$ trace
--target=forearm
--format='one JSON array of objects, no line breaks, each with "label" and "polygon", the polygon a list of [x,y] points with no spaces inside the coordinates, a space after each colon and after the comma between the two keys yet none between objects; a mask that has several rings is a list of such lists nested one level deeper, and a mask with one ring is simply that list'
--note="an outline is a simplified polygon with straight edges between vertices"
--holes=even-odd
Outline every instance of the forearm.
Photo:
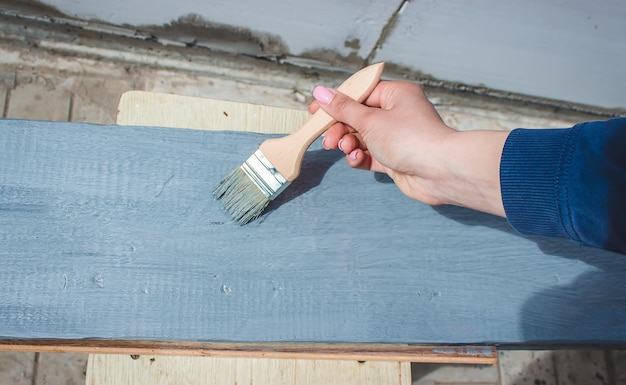
[{"label": "forearm", "polygon": [[509,133],[504,131],[464,131],[451,134],[441,150],[437,152],[443,166],[439,179],[436,185],[438,190],[434,193],[445,203],[464,207],[501,216],[505,216],[500,187],[500,163],[502,151],[506,140]]},{"label": "forearm", "polygon": [[432,184],[432,193],[441,203],[461,206],[501,216],[506,216],[513,228],[524,234],[564,237],[589,245],[626,252],[626,145],[626,118],[584,123],[568,129],[519,129],[511,132],[481,131],[455,132],[433,155],[442,166],[435,174],[439,177]]}]

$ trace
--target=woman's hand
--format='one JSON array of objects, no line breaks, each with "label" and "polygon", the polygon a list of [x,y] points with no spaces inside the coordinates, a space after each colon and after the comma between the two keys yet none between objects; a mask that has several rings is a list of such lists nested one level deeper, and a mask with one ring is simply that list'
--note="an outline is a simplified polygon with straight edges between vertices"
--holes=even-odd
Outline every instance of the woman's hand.
[{"label": "woman's hand", "polygon": [[406,82],[380,82],[363,104],[357,102],[334,90],[319,86],[313,91],[316,101],[308,108],[313,114],[319,107],[339,121],[327,131],[323,144],[326,149],[339,149],[346,154],[346,160],[350,167],[387,173],[405,195],[431,205],[454,204],[504,216],[499,183],[499,163],[503,145],[508,133],[491,131],[458,132],[446,125],[428,99],[420,86]]}]

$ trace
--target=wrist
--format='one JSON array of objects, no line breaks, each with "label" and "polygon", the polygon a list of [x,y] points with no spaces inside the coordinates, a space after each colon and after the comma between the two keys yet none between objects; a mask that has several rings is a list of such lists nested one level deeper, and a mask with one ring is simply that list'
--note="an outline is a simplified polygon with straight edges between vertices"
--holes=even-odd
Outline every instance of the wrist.
[{"label": "wrist", "polygon": [[455,131],[447,137],[440,153],[441,161],[441,167],[438,178],[433,185],[437,187],[435,193],[441,203],[460,206],[505,217],[500,187],[500,161],[504,144],[509,133],[505,131]]}]

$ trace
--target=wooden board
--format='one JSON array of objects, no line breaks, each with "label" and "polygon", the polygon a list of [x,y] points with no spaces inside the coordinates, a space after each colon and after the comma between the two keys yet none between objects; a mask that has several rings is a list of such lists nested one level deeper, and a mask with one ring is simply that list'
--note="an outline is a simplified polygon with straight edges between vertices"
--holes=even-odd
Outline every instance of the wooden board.
[{"label": "wooden board", "polygon": [[283,359],[237,358],[233,359],[202,357],[178,357],[144,356],[134,359],[127,355],[97,355],[90,358],[86,385],[161,384],[181,383],[190,385],[197,384],[213,384],[296,385],[381,385],[411,385],[410,363],[384,362],[322,361]]},{"label": "wooden board", "polygon": [[60,352],[83,353],[140,355],[183,356],[235,357],[242,358],[269,358],[321,360],[384,361],[471,364],[494,364],[497,360],[497,353],[494,348],[485,346],[439,346],[384,344],[297,343],[277,342],[258,343],[253,342],[239,343],[210,342],[160,341],[142,341],[134,339],[119,340],[86,338],[78,340],[64,339],[9,340],[0,340],[0,351]]},{"label": "wooden board", "polygon": [[501,219],[451,207],[433,209],[407,199],[385,178],[347,168],[338,153],[322,151],[317,142],[306,156],[302,175],[258,221],[242,228],[231,223],[210,196],[210,189],[232,168],[241,163],[265,137],[257,134],[55,123],[2,121],[0,129],[0,223],[1,257],[6,266],[0,273],[0,335],[5,339],[64,339],[89,338],[140,341],[310,342],[408,344],[588,345],[601,343],[624,344],[626,337],[622,321],[626,300],[620,288],[626,273],[619,255],[578,246],[566,241],[520,237]]},{"label": "wooden board", "polygon": [[[123,94],[119,103],[117,123],[122,125],[157,126],[165,126],[175,128],[191,128],[207,130],[225,130],[283,134],[292,132],[311,116],[305,111],[194,97],[139,91],[130,91]],[[311,344],[296,346],[292,344],[273,344],[269,346],[260,346],[253,350],[249,344],[246,351],[234,345],[220,346],[220,350],[204,346],[193,351],[210,352],[215,356],[224,355],[262,357],[293,357],[347,359],[367,359],[408,362],[447,362],[470,363],[494,363],[497,356],[494,348],[459,347],[452,352],[442,352],[438,347],[395,345],[330,345]],[[327,361],[299,359],[300,367],[305,361],[319,370]],[[173,349],[174,354],[182,354],[181,349]]]},{"label": "wooden board", "polygon": [[117,124],[136,126],[151,126],[208,130],[243,131],[271,134],[284,134],[292,132],[303,124],[310,116],[306,111],[276,107],[194,97],[139,91],[128,91],[121,96],[118,108]]},{"label": "wooden board", "polygon": [[[369,352],[365,346],[325,346],[313,344],[297,347],[280,344],[274,344],[268,347],[260,347],[255,351],[250,349],[243,351],[235,346],[226,347],[222,352],[234,357],[218,357],[219,351],[211,350],[212,357],[197,358],[176,356],[142,357],[131,359],[126,355],[90,354],[87,375],[87,384],[110,384],[180,382],[182,378],[191,383],[244,383],[260,385],[295,384],[392,384],[407,385],[411,383],[411,369],[409,361],[432,361],[493,363],[496,359],[495,349],[489,356],[469,355],[460,350],[455,355],[438,353],[436,348],[423,347],[422,356],[413,347],[392,345],[386,346],[387,350],[377,350],[384,346],[370,347]],[[143,92],[128,92],[121,97],[119,108],[118,123],[137,125],[156,124],[155,116],[162,116],[162,121],[171,123],[171,127],[191,127],[205,129],[222,126],[232,130],[251,129],[251,125],[226,119],[230,116],[236,117],[243,116],[239,111],[246,106],[247,116],[269,116],[256,110],[259,106],[250,107],[244,104]],[[276,129],[275,121],[286,122],[286,132],[299,126],[308,115],[302,112],[281,109],[283,116],[271,117],[267,122],[256,127],[259,132],[265,132],[269,127]],[[205,113],[201,120],[195,121],[188,118],[194,114],[183,112],[190,106]],[[254,357],[268,357],[273,354],[283,359],[267,359],[243,358],[247,355]],[[356,361],[347,359],[363,359],[369,357],[388,361]],[[196,346],[189,349],[194,352],[206,352],[207,345],[200,349]],[[311,358],[328,356],[332,361]],[[113,345],[114,352],[120,353],[120,346]],[[181,354],[181,349],[173,349],[172,354]],[[135,343],[131,349],[137,353]],[[297,360],[292,357],[306,357]]]}]

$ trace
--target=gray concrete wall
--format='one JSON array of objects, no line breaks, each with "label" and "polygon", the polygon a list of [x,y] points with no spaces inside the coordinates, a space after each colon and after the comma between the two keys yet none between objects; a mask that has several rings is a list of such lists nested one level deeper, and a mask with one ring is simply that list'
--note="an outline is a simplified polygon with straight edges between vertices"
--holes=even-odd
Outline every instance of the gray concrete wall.
[{"label": "gray concrete wall", "polygon": [[384,60],[411,71],[418,71],[441,80],[608,108],[626,108],[626,25],[623,21],[626,10],[626,2],[622,0],[589,1],[585,0],[483,0],[470,2],[462,0],[379,1],[369,0],[268,0],[264,1],[246,0],[221,1],[213,0],[80,0],[43,0],[45,4],[55,7],[67,15],[83,19],[96,19],[115,24],[126,24],[134,26],[164,25],[190,14],[208,22],[248,29],[260,35],[272,36],[281,42],[278,49],[292,55],[332,60],[340,64]]}]

